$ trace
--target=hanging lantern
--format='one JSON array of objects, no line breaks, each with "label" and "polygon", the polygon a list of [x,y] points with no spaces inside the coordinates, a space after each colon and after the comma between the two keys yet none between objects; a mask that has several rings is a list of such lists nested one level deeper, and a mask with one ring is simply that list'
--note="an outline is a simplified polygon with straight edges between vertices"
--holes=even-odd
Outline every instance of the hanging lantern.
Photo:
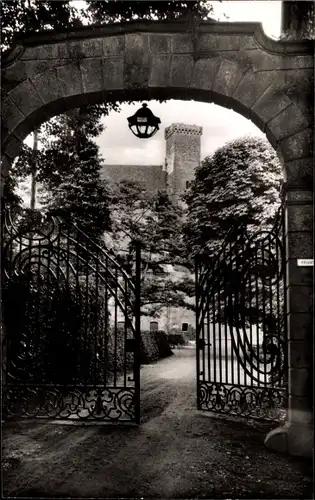
[{"label": "hanging lantern", "polygon": [[140,109],[132,116],[128,118],[128,123],[131,130],[133,134],[139,138],[149,138],[153,136],[159,129],[159,125],[161,122],[160,118],[156,117],[152,112],[147,106],[148,105],[144,103]]}]

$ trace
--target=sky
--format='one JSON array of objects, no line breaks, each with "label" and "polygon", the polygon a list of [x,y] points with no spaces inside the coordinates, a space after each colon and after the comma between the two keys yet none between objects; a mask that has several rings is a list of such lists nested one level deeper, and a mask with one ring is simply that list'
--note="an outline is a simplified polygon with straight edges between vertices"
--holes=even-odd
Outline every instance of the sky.
[{"label": "sky", "polygon": [[[199,125],[203,127],[203,134],[201,138],[201,158],[211,155],[219,147],[228,141],[246,135],[264,137],[263,133],[251,122],[235,112],[216,105],[192,101],[184,101],[172,100],[165,103],[160,103],[156,101],[150,101],[149,106],[153,113],[161,119],[161,127],[154,137],[146,140],[137,138],[128,130],[127,117],[133,115],[142,103],[137,103],[130,105],[122,105],[120,113],[114,112],[104,119],[105,130],[98,139],[98,146],[106,164],[164,164],[165,150],[164,129],[171,124],[176,122]],[[229,0],[220,2],[211,2],[214,6],[214,17],[219,20],[233,22],[241,21],[256,22],[261,22],[265,32],[269,37],[277,39],[280,33],[281,1],[256,1],[252,0],[242,1]],[[224,14],[229,17],[226,20]]]},{"label": "sky", "polygon": [[[113,112],[104,119],[105,130],[97,140],[100,150],[105,162],[109,164],[164,164],[165,150],[164,129],[172,123],[194,124],[203,127],[203,134],[201,138],[201,159],[211,154],[218,148],[228,141],[245,135],[258,136],[265,136],[256,126],[237,113],[216,105],[192,101],[171,100],[166,103],[160,103],[156,101],[150,101],[149,106],[153,113],[161,119],[160,129],[152,139],[143,140],[136,138],[128,128],[127,117],[133,115],[140,106],[139,102],[129,105],[125,104],[121,106],[121,113]],[[281,1],[258,1],[254,0],[240,1],[230,0],[221,2],[213,1],[214,11],[214,18],[221,21],[237,22],[238,21],[261,22],[265,32],[269,37],[277,39],[280,33]],[[80,7],[84,6],[84,2],[75,2]],[[31,145],[32,141],[30,136],[27,141]]]}]

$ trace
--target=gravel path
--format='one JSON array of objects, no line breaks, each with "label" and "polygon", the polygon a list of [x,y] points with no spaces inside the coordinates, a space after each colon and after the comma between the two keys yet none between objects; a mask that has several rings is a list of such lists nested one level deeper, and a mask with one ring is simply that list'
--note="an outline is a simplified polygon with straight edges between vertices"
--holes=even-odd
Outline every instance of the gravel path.
[{"label": "gravel path", "polygon": [[12,497],[131,498],[221,498],[284,499],[313,498],[311,462],[269,452],[263,445],[264,437],[270,426],[205,414],[196,410],[195,349],[177,349],[174,356],[141,369],[141,395],[142,419],[140,427],[87,426],[83,427],[38,422],[6,423],[2,430],[4,446],[2,461],[3,477],[3,496]]}]

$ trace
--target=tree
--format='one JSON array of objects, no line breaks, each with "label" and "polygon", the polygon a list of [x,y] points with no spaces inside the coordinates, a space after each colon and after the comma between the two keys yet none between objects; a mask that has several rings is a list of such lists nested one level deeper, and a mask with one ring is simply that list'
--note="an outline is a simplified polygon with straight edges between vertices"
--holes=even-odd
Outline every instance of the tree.
[{"label": "tree", "polygon": [[95,143],[93,139],[98,136],[104,127],[100,120],[104,112],[104,106],[88,106],[84,108],[76,109],[62,115],[46,123],[42,135],[44,146],[40,153],[40,159],[37,180],[42,183],[48,193],[43,201],[44,207],[51,212],[58,214],[66,219],[72,218],[86,234],[95,240],[100,240],[105,230],[110,229],[110,217],[108,205],[108,192],[105,181],[101,179],[100,172],[103,160],[99,154],[99,148]]},{"label": "tree", "polygon": [[129,1],[121,0],[87,1],[87,7],[77,8],[72,2],[66,1],[18,0],[1,2],[1,14],[2,50],[8,49],[12,44],[14,34],[26,32],[38,32],[53,29],[57,31],[81,26],[85,24],[103,24],[117,22],[127,22],[135,20],[172,20],[177,19],[188,14],[192,18],[196,17],[208,18],[212,10],[211,2],[190,0],[185,2],[179,1]]},{"label": "tree", "polygon": [[289,40],[315,40],[315,7],[313,1],[291,1],[282,1],[282,18],[281,23],[282,39]]},{"label": "tree", "polygon": [[185,2],[181,1],[130,1],[120,0],[116,1],[106,0],[104,1],[92,1],[88,2],[87,14],[91,22],[99,24],[117,22],[126,22],[134,20],[172,20],[189,15],[196,17],[208,18],[212,10],[211,2],[190,0]]},{"label": "tree", "polygon": [[26,0],[12,0],[1,2],[1,44],[2,50],[6,50],[11,46],[13,38],[18,32],[34,32],[43,31],[49,29],[54,29],[59,31],[69,27],[80,26],[82,23],[79,18],[79,12],[70,1],[56,1]]},{"label": "tree", "polygon": [[112,185],[110,211],[111,209],[112,230],[111,234],[106,234],[105,239],[106,246],[111,249],[127,271],[132,274],[132,264],[136,241],[141,242],[142,252],[142,313],[151,316],[158,316],[165,306],[182,307],[187,306],[186,290],[181,281],[180,275],[177,279],[170,279],[168,270],[170,265],[185,269],[189,264],[186,254],[182,234],[183,212],[181,208],[172,203],[165,191],[160,191],[154,194],[147,192],[141,183],[129,181],[123,181]]},{"label": "tree", "polygon": [[281,165],[274,150],[267,141],[259,138],[244,137],[230,142],[217,150],[212,157],[207,157],[196,170],[195,180],[191,184],[186,197],[186,201],[188,205],[188,214],[185,226],[185,240],[193,255],[205,251],[210,255],[214,255],[220,247],[227,233],[231,228],[246,225],[248,232],[252,233],[264,227],[269,227],[274,222],[276,213],[280,203],[279,187],[282,176]]}]

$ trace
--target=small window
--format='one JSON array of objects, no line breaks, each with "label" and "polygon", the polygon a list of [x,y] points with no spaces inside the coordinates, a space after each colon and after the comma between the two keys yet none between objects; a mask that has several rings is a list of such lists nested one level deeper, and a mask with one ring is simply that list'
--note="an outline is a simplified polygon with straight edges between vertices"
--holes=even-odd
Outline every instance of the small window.
[{"label": "small window", "polygon": [[188,323],[182,323],[182,330],[183,332],[187,332],[188,330]]},{"label": "small window", "polygon": [[190,185],[190,181],[186,181],[186,189],[188,189]]},{"label": "small window", "polygon": [[158,329],[158,322],[154,321],[151,321],[150,324],[150,331],[157,331]]}]

